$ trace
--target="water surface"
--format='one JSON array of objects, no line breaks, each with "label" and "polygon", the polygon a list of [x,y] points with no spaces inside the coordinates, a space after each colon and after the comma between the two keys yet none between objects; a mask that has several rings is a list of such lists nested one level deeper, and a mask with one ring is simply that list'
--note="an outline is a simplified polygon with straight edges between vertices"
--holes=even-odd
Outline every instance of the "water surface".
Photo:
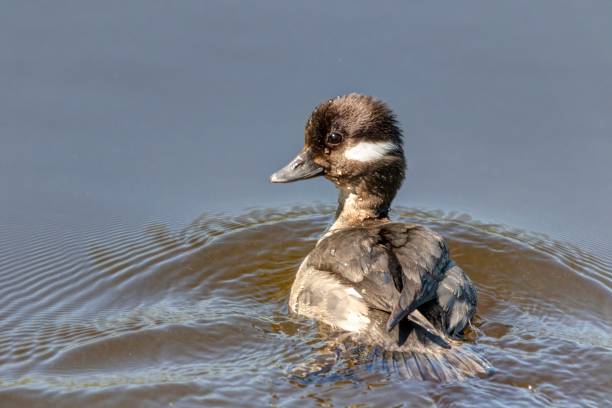
[{"label": "water surface", "polygon": [[[496,402],[500,405],[610,405],[610,351],[612,235],[612,46],[612,3],[605,0],[488,1],[283,2],[181,1],[30,2],[6,0],[0,14],[0,346],[0,406],[180,406],[401,404],[419,405]],[[336,192],[322,179],[284,186],[270,185],[266,177],[299,151],[305,118],[320,100],[351,91],[370,93],[391,103],[405,131],[408,177],[395,202],[398,207],[425,209],[396,211],[397,218],[424,223],[448,237],[455,258],[476,282],[480,293],[479,315],[468,345],[483,353],[496,370],[490,377],[445,385],[404,380],[353,355],[341,353],[333,364],[321,365],[318,356],[329,355],[327,331],[287,313],[286,298],[297,266],[330,220],[331,209],[314,203],[333,203]]]},{"label": "water surface", "polygon": [[346,352],[337,351],[334,359],[321,362],[321,354],[330,354],[330,331],[288,313],[287,298],[296,269],[331,220],[333,210],[328,207],[304,207],[290,209],[253,211],[237,217],[204,215],[178,231],[156,221],[139,228],[116,224],[87,232],[69,230],[60,236],[41,231],[31,237],[35,243],[24,258],[15,254],[15,243],[4,243],[0,322],[0,397],[5,404],[17,406],[103,406],[196,405],[235,406],[290,405],[294,403],[346,405],[370,402],[385,406],[400,403],[449,404],[455,400],[468,404],[495,399],[500,405],[517,404],[549,406],[553,402],[561,404],[599,405],[610,398],[612,271],[609,264],[572,246],[546,238],[473,221],[468,217],[426,211],[400,210],[394,215],[397,220],[422,223],[447,236],[454,259],[468,272],[478,287],[480,301],[475,327],[464,347],[474,347],[494,368],[492,375],[445,384],[404,379],[399,371]]}]

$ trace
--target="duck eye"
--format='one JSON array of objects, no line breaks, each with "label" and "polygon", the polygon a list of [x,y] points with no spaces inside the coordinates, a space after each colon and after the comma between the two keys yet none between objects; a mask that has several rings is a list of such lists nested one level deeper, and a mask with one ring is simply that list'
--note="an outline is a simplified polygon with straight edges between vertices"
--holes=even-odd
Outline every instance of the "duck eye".
[{"label": "duck eye", "polygon": [[343,139],[343,138],[342,134],[334,132],[331,132],[327,137],[327,143],[331,145],[335,145],[341,143]]}]

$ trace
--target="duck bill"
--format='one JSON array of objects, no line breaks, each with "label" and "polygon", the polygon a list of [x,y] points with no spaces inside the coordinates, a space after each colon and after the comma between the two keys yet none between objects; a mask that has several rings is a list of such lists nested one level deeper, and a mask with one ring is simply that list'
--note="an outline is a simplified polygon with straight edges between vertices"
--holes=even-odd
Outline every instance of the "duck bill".
[{"label": "duck bill", "polygon": [[312,153],[309,148],[305,148],[287,165],[270,176],[270,181],[273,183],[286,183],[315,177],[323,174],[324,169],[316,164],[313,160]]}]

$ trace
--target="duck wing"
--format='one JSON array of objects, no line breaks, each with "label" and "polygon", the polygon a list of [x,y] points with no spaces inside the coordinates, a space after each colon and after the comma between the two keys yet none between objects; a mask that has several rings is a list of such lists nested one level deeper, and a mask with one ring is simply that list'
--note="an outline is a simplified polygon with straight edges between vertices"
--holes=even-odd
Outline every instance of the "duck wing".
[{"label": "duck wing", "polygon": [[412,224],[398,223],[389,223],[375,226],[352,228],[337,231],[329,237],[321,241],[309,256],[308,264],[316,269],[330,272],[350,282],[351,285],[370,307],[391,313],[386,328],[391,331],[401,320],[415,311],[417,307],[435,298],[437,286],[449,261],[447,249],[443,239],[439,235],[424,227]]},{"label": "duck wing", "polygon": [[394,306],[387,324],[387,330],[391,330],[405,317],[411,314],[421,305],[437,297],[437,290],[439,282],[443,279],[445,271],[449,263],[448,249],[442,237],[431,230],[421,226],[413,226],[400,223],[386,224],[381,229],[380,234],[387,243],[401,268],[402,285],[399,300]]}]

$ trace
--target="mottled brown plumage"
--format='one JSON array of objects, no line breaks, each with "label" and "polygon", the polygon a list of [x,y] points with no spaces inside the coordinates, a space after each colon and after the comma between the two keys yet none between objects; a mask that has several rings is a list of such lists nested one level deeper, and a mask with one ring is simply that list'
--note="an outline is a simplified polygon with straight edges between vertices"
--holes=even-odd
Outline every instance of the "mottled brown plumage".
[{"label": "mottled brown plumage", "polygon": [[[445,377],[451,379],[484,371],[484,363],[480,359],[458,351],[451,339],[458,338],[474,314],[476,306],[476,291],[471,281],[451,259],[446,244],[441,236],[425,227],[413,224],[390,222],[387,213],[404,177],[405,165],[401,133],[393,113],[383,102],[365,95],[349,94],[321,103],[312,113],[305,126],[305,145],[297,158],[270,178],[274,182],[286,182],[322,175],[334,183],[340,191],[336,220],[300,266],[290,294],[289,307],[293,311],[351,333],[356,340],[381,346],[386,349],[420,356],[421,362],[444,357]],[[463,361],[456,364],[448,361]]]}]

